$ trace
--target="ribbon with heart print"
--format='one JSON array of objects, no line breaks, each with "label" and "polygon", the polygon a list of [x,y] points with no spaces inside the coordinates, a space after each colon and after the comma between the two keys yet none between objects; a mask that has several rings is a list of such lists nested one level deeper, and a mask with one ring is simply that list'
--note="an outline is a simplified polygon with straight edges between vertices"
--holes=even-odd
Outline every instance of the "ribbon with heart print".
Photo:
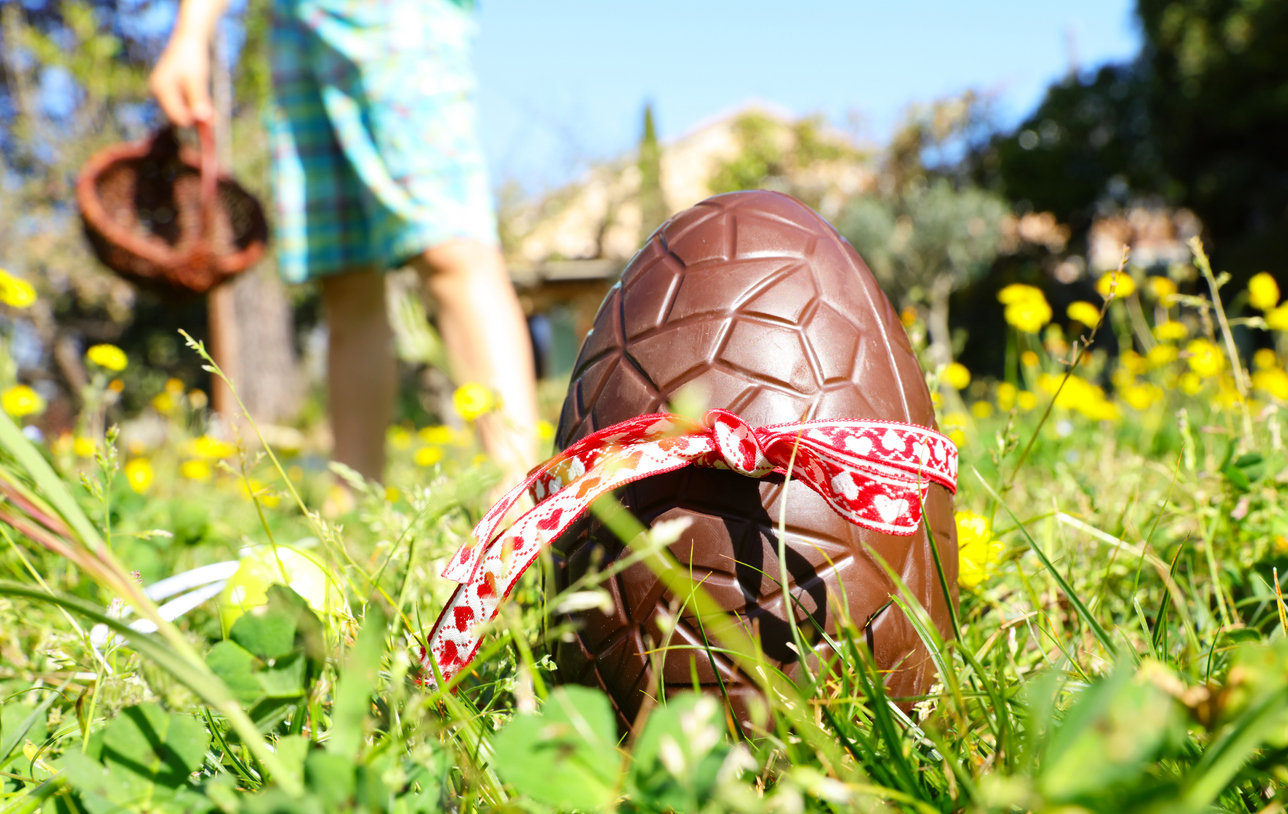
[{"label": "ribbon with heart print", "polygon": [[[480,627],[495,617],[501,603],[545,547],[555,540],[601,496],[634,481],[689,466],[731,470],[756,479],[776,472],[800,480],[821,496],[833,510],[858,527],[901,536],[916,533],[929,485],[939,483],[955,493],[958,450],[943,434],[918,425],[874,420],[822,420],[752,427],[731,411],[712,409],[699,422],[674,414],[651,414],[630,419],[587,436],[533,470],[526,480],[490,509],[474,529],[472,540],[458,551],[441,575],[459,584],[432,628],[422,655],[429,683],[433,683],[434,664],[445,680],[459,673],[474,657],[481,643]],[[526,491],[537,504],[506,529],[500,528],[504,519]]]}]

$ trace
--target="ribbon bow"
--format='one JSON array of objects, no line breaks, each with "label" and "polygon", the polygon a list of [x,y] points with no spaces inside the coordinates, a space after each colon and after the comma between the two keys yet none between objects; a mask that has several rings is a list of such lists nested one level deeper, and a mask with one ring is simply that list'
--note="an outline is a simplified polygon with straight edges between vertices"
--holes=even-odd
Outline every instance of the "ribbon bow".
[{"label": "ribbon bow", "polygon": [[[601,496],[634,481],[691,465],[732,471],[758,479],[775,472],[797,478],[823,497],[838,514],[862,528],[904,537],[917,531],[929,485],[936,482],[956,492],[957,449],[949,439],[932,429],[898,422],[859,420],[822,420],[752,427],[731,411],[712,409],[698,422],[674,414],[650,414],[621,422],[587,436],[532,471],[526,480],[490,509],[473,531],[473,538],[453,558],[441,575],[459,584],[432,628],[424,657],[433,660],[447,680],[471,662],[481,643],[478,627],[494,618],[500,605],[544,547],[556,539]],[[537,505],[506,529],[500,529],[504,517],[527,490]]]}]

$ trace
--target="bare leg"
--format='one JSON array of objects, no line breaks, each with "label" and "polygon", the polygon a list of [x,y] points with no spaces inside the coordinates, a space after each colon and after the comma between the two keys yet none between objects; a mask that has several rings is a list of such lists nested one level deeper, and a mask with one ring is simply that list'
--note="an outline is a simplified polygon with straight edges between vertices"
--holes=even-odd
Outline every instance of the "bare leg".
[{"label": "bare leg", "polygon": [[329,411],[334,438],[333,458],[371,479],[382,480],[385,460],[386,431],[392,416],[396,385],[396,373],[391,331],[386,309],[384,276],[371,271],[361,271],[322,279],[322,293],[329,327],[328,360]]},{"label": "bare leg", "polygon": [[458,382],[474,381],[486,385],[500,395],[502,410],[479,419],[478,426],[484,448],[504,473],[503,489],[515,485],[535,462],[537,410],[532,348],[526,322],[500,253],[495,247],[467,239],[456,239],[432,248],[413,261],[429,293],[439,303],[439,327],[454,369],[451,373]]}]

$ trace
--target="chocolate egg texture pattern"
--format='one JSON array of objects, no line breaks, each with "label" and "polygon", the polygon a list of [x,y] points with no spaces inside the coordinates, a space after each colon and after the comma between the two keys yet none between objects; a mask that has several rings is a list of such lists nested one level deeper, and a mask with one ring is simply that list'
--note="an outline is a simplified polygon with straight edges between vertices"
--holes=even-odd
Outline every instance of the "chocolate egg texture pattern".
[{"label": "chocolate egg texture pattern", "polygon": [[[708,406],[729,409],[753,426],[826,418],[876,419],[936,427],[929,391],[898,317],[859,255],[821,216],[782,193],[758,191],[715,196],[677,215],[661,227],[631,262],[602,305],[579,355],[556,435],[560,449],[599,429],[639,415],[665,411],[682,387],[704,394]],[[895,536],[860,528],[841,518],[811,489],[781,477],[757,480],[728,471],[690,467],[637,481],[621,490],[620,501],[645,523],[685,517],[692,523],[670,550],[720,604],[759,634],[765,654],[791,675],[799,669],[786,613],[793,611],[802,634],[817,649],[810,661],[830,655],[819,631],[835,635],[842,609],[866,635],[891,696],[907,697],[926,692],[934,678],[934,666],[907,618],[888,600],[895,589],[878,557],[903,578],[944,636],[949,634],[949,614],[930,547],[929,525],[956,602],[957,553],[951,494],[940,484],[930,486],[923,524],[913,536]],[[633,720],[645,695],[693,688],[694,674],[709,692],[725,691],[738,716],[745,718],[754,684],[727,659],[707,649],[695,619],[683,612],[673,621],[674,600],[646,565],[634,564],[605,582],[614,606],[570,614],[578,634],[556,647],[561,678],[604,688],[625,723]],[[624,547],[599,521],[587,515],[556,541],[556,590],[623,555]],[[785,515],[786,568],[791,598],[784,607],[777,526]],[[659,660],[649,655],[665,645]]]}]

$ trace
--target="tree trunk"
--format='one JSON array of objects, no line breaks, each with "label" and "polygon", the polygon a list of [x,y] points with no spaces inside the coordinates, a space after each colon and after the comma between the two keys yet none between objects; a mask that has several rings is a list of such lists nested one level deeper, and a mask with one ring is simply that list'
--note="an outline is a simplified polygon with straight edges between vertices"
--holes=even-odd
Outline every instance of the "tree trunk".
[{"label": "tree trunk", "polygon": [[[298,409],[301,397],[300,379],[294,346],[293,316],[282,284],[270,263],[262,263],[257,267],[246,271],[212,293],[209,298],[209,315],[214,356],[232,380],[247,410],[255,421],[270,424],[289,419]],[[216,131],[220,165],[226,169],[233,165],[232,124],[232,83],[224,37],[217,33],[213,66],[213,94],[216,111]],[[237,406],[221,382],[214,382],[215,409],[228,420],[238,418]]]},{"label": "tree trunk", "polygon": [[930,337],[930,356],[935,365],[946,365],[952,362],[952,351],[951,334],[949,326],[949,300],[953,287],[953,278],[951,274],[944,273],[937,276],[932,283],[928,291],[929,309],[927,326]]}]

